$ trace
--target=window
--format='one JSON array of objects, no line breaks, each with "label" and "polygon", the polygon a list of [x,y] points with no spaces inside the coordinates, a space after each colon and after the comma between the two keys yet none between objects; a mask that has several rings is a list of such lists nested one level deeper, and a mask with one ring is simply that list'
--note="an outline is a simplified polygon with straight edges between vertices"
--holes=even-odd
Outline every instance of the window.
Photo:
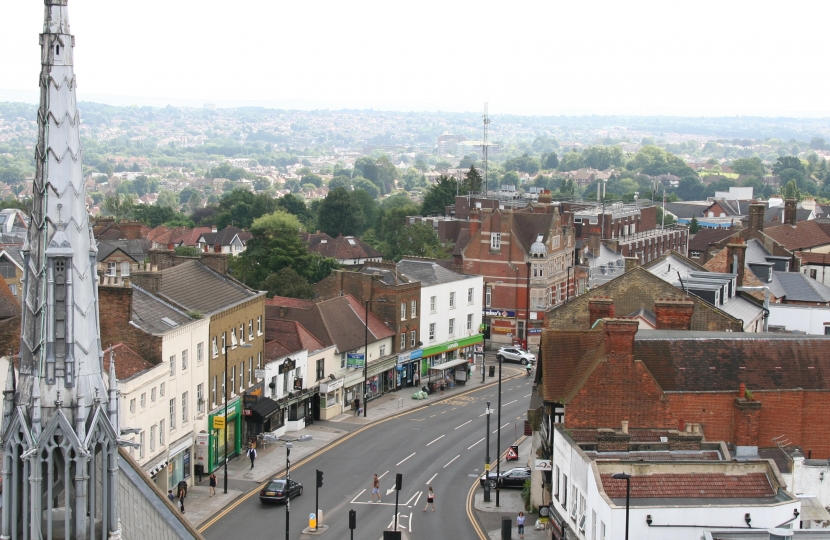
[{"label": "window", "polygon": [[562,477],[562,484],[560,492],[563,498],[562,503],[563,508],[567,510],[567,506],[568,484],[568,479],[567,475],[563,474]]},{"label": "window", "polygon": [[384,344],[379,346],[379,356],[382,357],[386,355],[386,345]]},{"label": "window", "polygon": [[254,338],[253,327],[253,320],[249,320],[248,327],[249,342],[250,340],[251,342]]},{"label": "window", "polygon": [[237,347],[238,343],[236,335],[236,328],[232,328],[231,331],[231,345],[232,349]]},{"label": "window", "polygon": [[164,423],[166,422],[162,418],[159,422],[159,444],[160,446],[164,446],[165,442],[165,434]]},{"label": "window", "polygon": [[151,390],[150,395],[150,399],[151,403],[154,403],[156,400],[156,389],[154,386]]},{"label": "window", "polygon": [[139,451],[139,457],[143,459],[145,452],[144,443],[145,445],[145,434],[143,430],[139,435],[139,442],[140,446]]},{"label": "window", "polygon": [[186,370],[188,366],[187,364],[188,360],[188,350],[184,350],[181,354],[182,362],[182,371]]},{"label": "window", "polygon": [[245,331],[244,325],[245,327],[244,323],[240,325],[239,338],[240,343],[244,343],[245,341],[245,334],[244,329]]},{"label": "window", "polygon": [[605,540],[606,538],[606,527],[605,523],[601,521],[600,528],[600,540]]},{"label": "window", "polygon": [[249,386],[253,384],[253,357],[249,357],[248,366],[248,382]]},{"label": "window", "polygon": [[155,439],[156,425],[152,425],[150,429],[149,446],[150,452],[153,452],[155,449]]},{"label": "window", "polygon": [[227,376],[225,371],[222,372],[221,386],[221,390],[223,402],[224,402],[226,394],[226,390]]},{"label": "window", "polygon": [[401,320],[406,320],[406,316],[407,308],[406,302],[401,302],[400,306],[400,310]]},{"label": "window", "polygon": [[130,400],[129,409],[130,413],[135,413],[136,407],[136,402],[135,398],[134,398]]},{"label": "window", "polygon": [[491,233],[490,242],[490,246],[491,250],[496,250],[500,249],[501,239],[501,233]]},{"label": "window", "polygon": [[468,332],[472,331],[473,327],[473,314],[468,314],[467,317],[467,330]]},{"label": "window", "polygon": [[455,332],[455,319],[453,318],[449,319],[448,328],[448,332],[450,336],[453,336]]},{"label": "window", "polygon": [[258,316],[257,319],[257,336],[262,335],[262,316]]},{"label": "window", "polygon": [[203,383],[197,384],[197,413],[204,413],[204,392]]},{"label": "window", "polygon": [[429,328],[429,337],[430,341],[434,341],[436,339],[435,336],[435,323],[430,323]]},{"label": "window", "polygon": [[116,268],[117,266],[115,262],[108,262],[107,265],[107,276],[113,277],[116,276]]},{"label": "window", "polygon": [[468,292],[467,299],[468,304],[472,304],[474,301],[474,288],[468,288]]},{"label": "window", "polygon": [[555,474],[553,477],[554,487],[553,492],[554,496],[558,501],[559,497],[560,475],[560,470],[557,464],[555,467]]},{"label": "window", "polygon": [[196,350],[197,356],[196,355],[197,364],[201,364],[203,360],[203,342],[201,342],[197,344]]},{"label": "window", "polygon": [[402,352],[406,347],[406,332],[402,332],[400,336],[400,348],[399,348]]},{"label": "window", "polygon": [[218,355],[218,350],[217,337],[213,337],[212,340],[212,355],[215,359]]},{"label": "window", "polygon": [[544,265],[542,264],[533,264],[532,267],[532,273],[533,271],[532,277],[535,278],[543,278],[544,276]]},{"label": "window", "polygon": [[554,236],[552,239],[552,247],[555,249],[560,247],[560,237],[558,236]]},{"label": "window", "polygon": [[130,275],[130,263],[125,261],[126,262],[121,262],[121,276],[124,277],[129,277]]},{"label": "window", "polygon": [[277,393],[276,386],[277,388],[277,376],[272,376],[271,380],[271,384],[273,384],[273,386],[271,389],[271,393],[272,397],[275,397]]},{"label": "window", "polygon": [[175,375],[175,367],[176,357],[177,356],[173,355],[169,357],[170,376]]},{"label": "window", "polygon": [[182,395],[182,404],[181,402],[182,410],[182,424],[186,424],[188,421],[188,392],[184,392]]},{"label": "window", "polygon": [[288,386],[289,372],[285,372],[283,378],[283,395],[285,395],[288,391]]},{"label": "window", "polygon": [[817,270],[815,269],[811,269],[810,272],[810,277],[813,279],[817,279]]},{"label": "window", "polygon": [[490,287],[486,287],[485,298],[485,307],[490,307],[491,305],[491,300],[492,292]]},{"label": "window", "polygon": [[417,340],[417,332],[413,330],[410,334],[411,334],[411,342],[410,347],[414,348],[416,346]]},{"label": "window", "polygon": [[146,393],[142,393],[140,396],[140,405],[143,410],[146,406]]},{"label": "window", "polygon": [[215,375],[212,380],[211,397],[211,402],[214,407],[217,403],[217,378]]},{"label": "window", "polygon": [[436,311],[436,296],[432,296],[430,299],[430,311],[431,313],[435,313]]},{"label": "window", "polygon": [[451,309],[455,308],[455,292],[451,292],[449,296],[449,306]]},{"label": "window", "polygon": [[239,371],[239,393],[242,393],[244,386],[245,363],[243,360],[240,364]]},{"label": "window", "polygon": [[417,317],[417,302],[416,300],[412,300],[410,304],[411,304],[411,308],[410,317],[413,318]]},{"label": "window", "polygon": [[9,287],[11,292],[14,296],[18,296],[18,289],[16,284],[10,284]]},{"label": "window", "polygon": [[321,380],[325,378],[324,361],[324,359],[319,359],[317,360],[316,361],[316,380]]},{"label": "window", "polygon": [[165,383],[161,382],[159,388],[159,395],[160,397],[164,397],[165,385]]},{"label": "window", "polygon": [[346,353],[341,353],[340,355],[341,359],[340,357],[341,363],[340,361],[341,366],[341,370],[342,369],[346,367]]},{"label": "window", "polygon": [[171,431],[175,429],[176,408],[175,397],[169,401],[169,413],[170,429]]},{"label": "window", "polygon": [[262,369],[262,352],[258,352],[258,356],[257,369]]},{"label": "window", "polygon": [[231,366],[231,376],[230,383],[231,395],[234,395],[235,391],[235,388],[234,383],[236,379],[236,366],[234,365],[235,366]]}]

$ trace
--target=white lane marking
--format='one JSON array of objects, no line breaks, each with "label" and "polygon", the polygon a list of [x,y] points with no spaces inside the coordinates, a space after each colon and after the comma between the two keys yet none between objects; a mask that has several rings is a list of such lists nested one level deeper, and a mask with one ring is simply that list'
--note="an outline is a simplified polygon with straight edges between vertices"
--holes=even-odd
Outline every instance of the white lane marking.
[{"label": "white lane marking", "polygon": [[435,473],[426,483],[426,485],[428,485],[434,480],[438,473]]},{"label": "white lane marking", "polygon": [[387,474],[388,474],[389,471],[384,472],[381,476],[380,474],[379,479],[381,479]]},{"label": "white lane marking", "polygon": [[487,413],[482,413],[484,414],[479,415],[479,417],[485,416]]},{"label": "white lane marking", "polygon": [[359,493],[357,494],[351,502],[353,503],[351,504],[355,504],[357,499],[367,490],[365,489],[364,489]]},{"label": "white lane marking", "polygon": [[472,445],[467,448],[469,450],[478,444],[484,441],[485,439],[483,438],[478,441],[474,443]]},{"label": "white lane marking", "polygon": [[443,468],[446,468],[452,463],[460,457],[460,455],[458,455],[447,463]]},{"label": "white lane marking", "polygon": [[525,398],[532,396],[531,395],[533,394],[528,394],[524,396],[522,397]]},{"label": "white lane marking", "polygon": [[499,429],[503,429],[505,427],[509,425],[509,423],[506,424],[502,426],[500,427],[502,428],[498,428],[492,432],[492,433],[496,434]]},{"label": "white lane marking", "polygon": [[440,436],[426,445],[427,446],[429,446],[435,442],[436,442],[445,436],[446,435],[442,435]]},{"label": "white lane marking", "polygon": [[417,497],[413,503],[412,506],[413,506],[417,507],[418,503],[423,492],[422,491],[418,491],[417,493]]},{"label": "white lane marking", "polygon": [[513,400],[513,401],[506,403],[505,403],[501,406],[506,406],[513,403],[517,402],[519,400]]},{"label": "white lane marking", "polygon": [[396,488],[394,485],[393,487],[387,490],[386,494],[387,496],[391,495],[391,493],[395,492]]},{"label": "white lane marking", "polygon": [[404,462],[416,454],[414,452],[396,464],[396,466],[399,466]]},{"label": "white lane marking", "polygon": [[466,422],[455,428],[454,429],[456,430],[472,422],[472,420],[470,420]]},{"label": "white lane marking", "polygon": [[405,504],[404,502],[404,506],[410,506],[410,503],[411,505],[413,499],[417,497],[420,493],[420,491],[419,491],[414,494],[410,498]]}]

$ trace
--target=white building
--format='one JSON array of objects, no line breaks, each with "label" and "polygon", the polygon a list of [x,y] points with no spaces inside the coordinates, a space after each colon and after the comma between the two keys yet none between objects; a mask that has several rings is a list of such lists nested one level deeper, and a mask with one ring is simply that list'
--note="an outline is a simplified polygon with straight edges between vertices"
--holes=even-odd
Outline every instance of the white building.
[{"label": "white building", "polygon": [[[649,540],[700,540],[703,531],[735,527],[772,528],[778,527],[800,529],[796,511],[801,512],[801,501],[789,491],[783,478],[772,460],[732,461],[724,444],[699,445],[697,450],[670,450],[671,442],[685,435],[670,431],[642,433],[631,431],[631,443],[639,438],[639,448],[665,445],[666,450],[602,451],[581,449],[580,445],[591,446],[586,433],[575,434],[579,445],[558,425],[553,432],[553,457],[550,476],[552,483],[551,519],[552,539],[623,540],[626,530],[626,480],[612,478],[616,473],[630,474],[629,538]],[[616,434],[628,434],[626,425],[622,431],[594,430],[599,436],[611,442]]]}]

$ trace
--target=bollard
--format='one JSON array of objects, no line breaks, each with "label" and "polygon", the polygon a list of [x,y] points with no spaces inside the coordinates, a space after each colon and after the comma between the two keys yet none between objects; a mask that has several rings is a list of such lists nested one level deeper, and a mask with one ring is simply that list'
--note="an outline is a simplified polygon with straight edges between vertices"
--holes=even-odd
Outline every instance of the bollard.
[{"label": "bollard", "polygon": [[502,517],[501,540],[512,540],[512,517]]},{"label": "bollard", "polygon": [[316,515],[312,512],[309,516],[309,528],[315,529],[316,531],[317,526],[317,522]]},{"label": "bollard", "polygon": [[318,509],[317,514],[317,523],[318,527],[323,525],[324,521],[323,511],[320,509]]}]

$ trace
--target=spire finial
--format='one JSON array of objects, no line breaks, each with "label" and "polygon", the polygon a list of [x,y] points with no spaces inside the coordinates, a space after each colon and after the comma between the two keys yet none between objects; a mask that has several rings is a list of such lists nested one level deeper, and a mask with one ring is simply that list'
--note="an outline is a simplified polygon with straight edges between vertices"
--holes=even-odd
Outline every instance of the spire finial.
[{"label": "spire finial", "polygon": [[62,407],[62,402],[60,398],[60,394],[61,394],[60,390],[57,390],[56,395],[55,403],[55,407],[59,409]]}]

